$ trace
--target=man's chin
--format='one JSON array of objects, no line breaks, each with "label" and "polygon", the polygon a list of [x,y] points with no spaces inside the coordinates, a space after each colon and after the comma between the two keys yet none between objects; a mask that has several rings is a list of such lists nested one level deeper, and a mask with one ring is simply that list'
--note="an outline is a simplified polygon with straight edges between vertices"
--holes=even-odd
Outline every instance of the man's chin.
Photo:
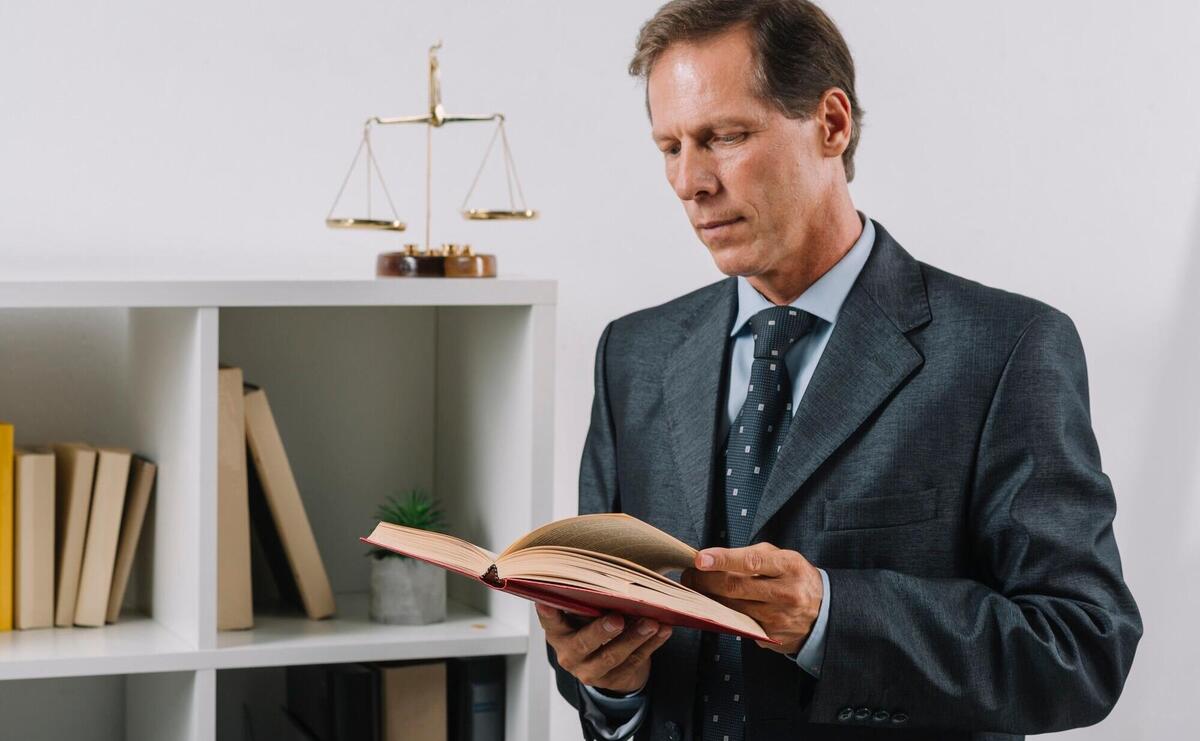
[{"label": "man's chin", "polygon": [[759,270],[748,245],[725,245],[719,246],[707,245],[716,267],[724,274],[728,276],[750,275],[756,274]]}]

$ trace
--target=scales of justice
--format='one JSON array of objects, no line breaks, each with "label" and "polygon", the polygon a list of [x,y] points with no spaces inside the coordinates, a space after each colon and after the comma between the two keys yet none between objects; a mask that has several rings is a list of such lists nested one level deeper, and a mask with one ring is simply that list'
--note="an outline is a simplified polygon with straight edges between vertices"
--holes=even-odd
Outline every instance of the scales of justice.
[{"label": "scales of justice", "polygon": [[[429,112],[420,115],[385,118],[374,116],[364,122],[362,137],[349,169],[325,220],[328,228],[394,232],[406,231],[407,226],[399,217],[373,150],[371,141],[372,127],[405,124],[425,124],[426,130],[425,211],[425,245],[406,244],[403,251],[379,253],[376,264],[376,276],[461,277],[496,277],[496,259],[494,255],[476,253],[469,244],[443,244],[437,248],[430,245],[432,161],[432,132],[448,123],[496,122],[496,127],[478,170],[460,208],[465,219],[480,221],[505,220],[529,220],[537,217],[537,212],[527,208],[504,127],[505,119],[503,113],[483,114],[447,114],[442,103],[437,53],[441,46],[440,40],[429,49]],[[467,207],[497,139],[501,141],[510,206],[505,209],[476,209]],[[365,149],[366,188],[366,217],[337,217],[334,213]],[[372,180],[377,178],[390,210],[392,219],[377,218],[372,215]]]}]

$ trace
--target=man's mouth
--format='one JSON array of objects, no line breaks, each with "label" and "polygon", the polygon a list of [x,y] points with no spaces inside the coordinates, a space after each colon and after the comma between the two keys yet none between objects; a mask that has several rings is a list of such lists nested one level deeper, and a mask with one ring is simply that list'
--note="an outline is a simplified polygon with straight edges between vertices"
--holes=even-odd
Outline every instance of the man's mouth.
[{"label": "man's mouth", "polygon": [[714,220],[698,223],[697,228],[703,231],[714,231],[719,229],[739,222],[743,220],[743,217],[729,218],[731,219]]}]

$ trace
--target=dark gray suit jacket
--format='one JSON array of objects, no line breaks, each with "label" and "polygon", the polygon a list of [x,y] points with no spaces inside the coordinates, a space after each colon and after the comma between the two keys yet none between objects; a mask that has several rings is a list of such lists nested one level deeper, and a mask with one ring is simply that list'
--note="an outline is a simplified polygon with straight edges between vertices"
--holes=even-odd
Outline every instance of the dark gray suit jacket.
[{"label": "dark gray suit jacket", "polygon": [[[822,679],[813,681],[791,659],[743,640],[748,740],[890,738],[998,739],[1088,725],[1105,718],[1122,690],[1143,627],[1124,580],[1111,526],[1116,504],[1091,428],[1084,352],[1070,318],[1043,303],[971,282],[916,261],[877,222],[875,247],[845,303],[771,472],[753,524],[753,539],[800,552],[830,575],[830,605]],[[636,516],[699,548],[713,543],[714,509],[721,507],[716,422],[723,409],[730,331],[736,308],[736,280],[731,277],[661,305],[610,322],[599,342],[591,423],[581,463],[579,512],[623,511]],[[693,718],[699,632],[678,628],[652,659],[649,716],[636,737],[655,740],[698,739]],[[555,663],[560,693],[575,707],[580,705],[578,683]]]}]

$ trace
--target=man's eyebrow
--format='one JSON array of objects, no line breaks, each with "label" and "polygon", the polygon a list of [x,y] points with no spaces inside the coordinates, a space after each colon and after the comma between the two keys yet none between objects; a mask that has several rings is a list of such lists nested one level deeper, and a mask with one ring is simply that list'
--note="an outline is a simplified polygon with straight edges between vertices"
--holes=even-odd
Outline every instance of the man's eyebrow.
[{"label": "man's eyebrow", "polygon": [[[748,118],[736,116],[727,116],[709,121],[698,127],[694,130],[703,133],[708,133],[714,130],[724,128],[730,127],[753,128],[760,125],[758,121]],[[657,134],[651,130],[651,139],[657,142],[662,140],[673,139],[673,135],[665,133]]]}]

